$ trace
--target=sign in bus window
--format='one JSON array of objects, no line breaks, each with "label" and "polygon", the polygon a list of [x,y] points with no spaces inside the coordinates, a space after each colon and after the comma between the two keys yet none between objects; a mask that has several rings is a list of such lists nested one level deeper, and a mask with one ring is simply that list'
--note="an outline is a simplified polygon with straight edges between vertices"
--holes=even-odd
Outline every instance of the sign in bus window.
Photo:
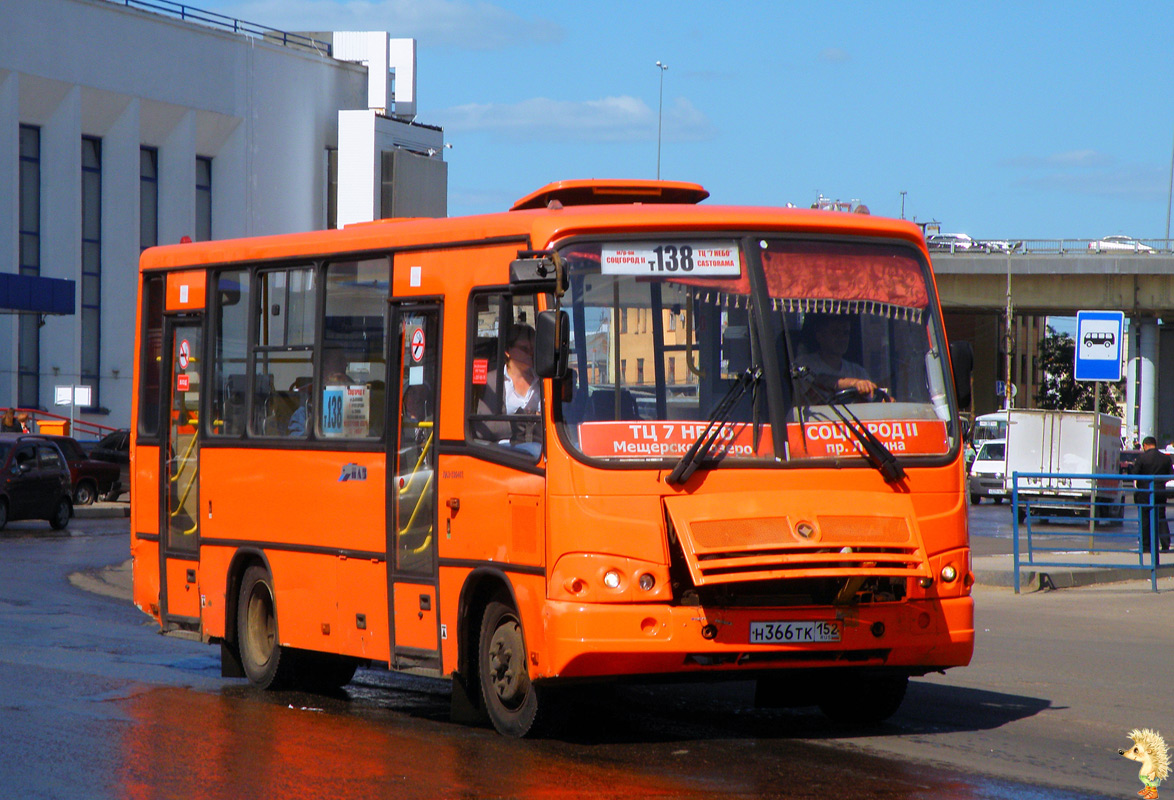
[{"label": "sign in bus window", "polygon": [[323,391],[322,434],[329,437],[366,437],[370,426],[370,402],[368,385],[327,385]]}]

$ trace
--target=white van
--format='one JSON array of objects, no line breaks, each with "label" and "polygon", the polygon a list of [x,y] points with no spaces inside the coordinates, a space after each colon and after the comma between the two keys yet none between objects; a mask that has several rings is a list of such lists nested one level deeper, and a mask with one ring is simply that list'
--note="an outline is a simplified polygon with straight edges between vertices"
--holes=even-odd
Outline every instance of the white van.
[{"label": "white van", "polygon": [[979,444],[975,459],[971,465],[968,481],[968,488],[971,505],[978,505],[984,497],[989,497],[996,503],[1001,503],[1007,492],[1004,478],[1005,474],[1006,439],[990,439]]}]

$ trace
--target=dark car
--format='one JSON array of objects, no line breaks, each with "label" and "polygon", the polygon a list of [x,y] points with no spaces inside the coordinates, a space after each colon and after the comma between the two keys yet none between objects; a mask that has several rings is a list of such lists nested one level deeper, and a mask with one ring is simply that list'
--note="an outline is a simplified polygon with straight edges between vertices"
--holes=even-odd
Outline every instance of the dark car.
[{"label": "dark car", "polygon": [[88,456],[78,442],[71,437],[60,435],[40,434],[45,438],[56,443],[64,456],[71,474],[71,482],[74,504],[79,506],[90,505],[99,497],[114,499],[121,493],[121,471],[118,465]]},{"label": "dark car", "polygon": [[55,443],[41,436],[18,433],[1,433],[0,439],[0,529],[11,520],[46,519],[56,531],[67,525],[73,514],[71,476],[64,457]]},{"label": "dark car", "polygon": [[[124,429],[114,431],[108,434],[89,450],[89,457],[93,459],[117,464],[120,469],[120,478],[119,493],[130,491],[129,468],[129,430]],[[117,499],[118,495],[112,495],[108,494],[105,499],[112,501]]]}]

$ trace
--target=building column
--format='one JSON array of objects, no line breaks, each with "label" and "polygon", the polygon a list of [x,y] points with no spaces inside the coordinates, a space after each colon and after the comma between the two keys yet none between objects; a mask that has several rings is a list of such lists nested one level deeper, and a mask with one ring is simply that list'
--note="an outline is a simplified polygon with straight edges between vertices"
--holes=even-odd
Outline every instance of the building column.
[{"label": "building column", "polygon": [[1152,317],[1136,317],[1131,319],[1128,356],[1126,425],[1128,438],[1131,443],[1156,434],[1156,414],[1157,384],[1155,368],[1158,355],[1158,328],[1156,319]]}]

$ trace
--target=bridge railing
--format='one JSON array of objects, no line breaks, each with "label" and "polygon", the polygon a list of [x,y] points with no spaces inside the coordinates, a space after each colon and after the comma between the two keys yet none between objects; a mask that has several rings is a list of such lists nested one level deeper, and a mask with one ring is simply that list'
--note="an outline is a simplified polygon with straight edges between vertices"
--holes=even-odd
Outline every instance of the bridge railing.
[{"label": "bridge railing", "polygon": [[976,240],[975,244],[963,247],[955,243],[930,249],[935,253],[949,253],[959,255],[1051,255],[1140,256],[1174,253],[1174,239],[1135,239],[1127,243],[1109,242],[1098,239],[1021,239],[1003,240],[993,239],[989,240]]},{"label": "bridge railing", "polygon": [[[1011,475],[1013,524],[1014,590],[1020,592],[1020,570],[1025,567],[1059,567],[1077,569],[1110,569],[1148,572],[1152,590],[1156,592],[1161,539],[1169,539],[1164,496],[1167,477],[1111,474],[1015,472]],[[1072,522],[1087,521],[1088,533],[1074,532]],[[1145,543],[1143,535],[1147,529],[1154,534]]]}]

